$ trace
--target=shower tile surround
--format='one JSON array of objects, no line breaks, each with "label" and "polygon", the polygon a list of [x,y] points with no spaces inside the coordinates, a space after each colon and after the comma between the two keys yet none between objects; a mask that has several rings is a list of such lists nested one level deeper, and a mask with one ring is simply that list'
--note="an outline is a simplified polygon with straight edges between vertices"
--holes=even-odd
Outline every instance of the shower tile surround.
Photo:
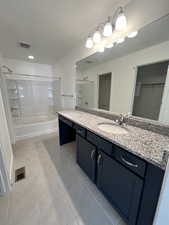
[{"label": "shower tile surround", "polygon": [[115,120],[119,117],[117,114],[113,114],[109,112],[106,112],[102,110],[86,110],[80,108],[76,108],[76,110],[67,110],[59,112],[59,114],[86,128],[91,131],[104,138],[132,153],[153,164],[165,170],[166,166],[169,156],[169,136],[167,136],[167,129],[169,130],[168,126],[164,126],[164,131],[163,126],[159,126],[152,123],[139,119],[135,117],[130,118],[127,127],[129,133],[124,135],[114,135],[103,131],[98,129],[97,124],[105,122],[111,122],[111,120]]}]

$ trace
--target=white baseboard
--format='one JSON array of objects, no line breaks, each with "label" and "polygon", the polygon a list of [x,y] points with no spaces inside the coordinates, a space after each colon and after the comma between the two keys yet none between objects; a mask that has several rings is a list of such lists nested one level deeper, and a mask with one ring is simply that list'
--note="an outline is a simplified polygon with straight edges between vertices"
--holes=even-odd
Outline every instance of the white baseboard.
[{"label": "white baseboard", "polygon": [[24,140],[34,137],[43,135],[48,134],[55,132],[59,131],[58,130],[57,128],[51,128],[53,129],[49,129],[36,132],[33,132],[26,135],[16,136],[16,141]]}]

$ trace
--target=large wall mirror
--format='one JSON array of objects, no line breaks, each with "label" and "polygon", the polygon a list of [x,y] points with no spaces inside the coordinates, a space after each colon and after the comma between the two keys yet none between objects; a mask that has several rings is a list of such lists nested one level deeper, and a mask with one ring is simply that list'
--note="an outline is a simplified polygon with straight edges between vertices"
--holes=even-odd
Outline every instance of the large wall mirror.
[{"label": "large wall mirror", "polygon": [[139,30],[138,35],[134,38],[126,38],[125,42],[120,44],[116,44],[111,49],[107,49],[102,53],[96,53],[86,58],[81,60],[76,63],[76,105],[83,108],[94,109],[101,109],[117,113],[131,113],[132,115],[153,120],[159,121],[165,124],[169,125],[169,16],[166,16],[146,26]]}]

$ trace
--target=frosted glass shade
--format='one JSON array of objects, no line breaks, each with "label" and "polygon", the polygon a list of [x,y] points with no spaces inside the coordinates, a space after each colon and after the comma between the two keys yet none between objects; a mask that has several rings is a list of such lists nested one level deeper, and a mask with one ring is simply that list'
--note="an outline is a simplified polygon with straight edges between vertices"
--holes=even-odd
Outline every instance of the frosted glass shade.
[{"label": "frosted glass shade", "polygon": [[115,29],[118,31],[124,30],[127,26],[127,20],[125,15],[123,14],[125,13],[120,13],[117,18],[116,21],[115,25]]},{"label": "frosted glass shade", "polygon": [[86,48],[90,48],[89,49],[93,47],[93,42],[92,38],[89,37],[86,42]]},{"label": "frosted glass shade", "polygon": [[112,28],[112,24],[109,22],[107,22],[104,27],[103,34],[106,38],[107,37],[111,36],[113,32]]},{"label": "frosted glass shade", "polygon": [[93,42],[97,44],[101,42],[101,33],[98,31],[96,31],[93,36]]}]

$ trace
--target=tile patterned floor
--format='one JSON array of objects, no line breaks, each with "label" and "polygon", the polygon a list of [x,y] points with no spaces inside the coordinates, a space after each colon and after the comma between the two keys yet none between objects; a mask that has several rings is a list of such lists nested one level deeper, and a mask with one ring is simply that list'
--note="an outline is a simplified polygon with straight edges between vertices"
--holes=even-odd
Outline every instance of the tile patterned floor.
[{"label": "tile patterned floor", "polygon": [[78,166],[75,161],[75,143],[68,144],[60,147],[58,143],[58,135],[49,135],[43,137],[35,138],[20,142],[17,143],[14,150],[15,160],[15,169],[26,165],[26,179],[15,184],[11,193],[6,196],[0,198],[0,225],[125,225],[125,224],[114,209],[110,205],[104,197]]}]

